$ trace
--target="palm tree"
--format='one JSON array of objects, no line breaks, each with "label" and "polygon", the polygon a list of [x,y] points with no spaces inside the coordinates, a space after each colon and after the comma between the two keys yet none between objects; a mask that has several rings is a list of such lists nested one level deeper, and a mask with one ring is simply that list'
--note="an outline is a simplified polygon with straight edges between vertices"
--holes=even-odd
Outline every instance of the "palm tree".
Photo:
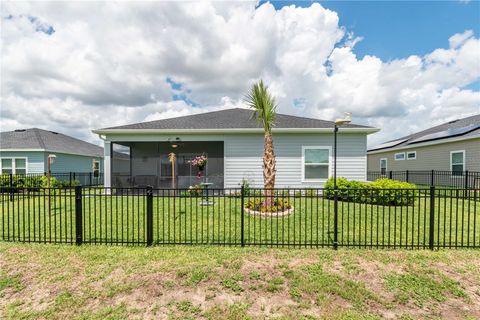
[{"label": "palm tree", "polygon": [[263,167],[263,173],[265,192],[266,197],[264,206],[269,209],[272,205],[273,188],[275,187],[276,167],[276,162],[273,143],[272,132],[272,128],[275,123],[277,105],[275,99],[268,91],[268,87],[266,87],[261,79],[258,83],[253,84],[245,99],[246,102],[254,111],[251,119],[256,119],[257,123],[262,124],[264,131],[264,144]]}]

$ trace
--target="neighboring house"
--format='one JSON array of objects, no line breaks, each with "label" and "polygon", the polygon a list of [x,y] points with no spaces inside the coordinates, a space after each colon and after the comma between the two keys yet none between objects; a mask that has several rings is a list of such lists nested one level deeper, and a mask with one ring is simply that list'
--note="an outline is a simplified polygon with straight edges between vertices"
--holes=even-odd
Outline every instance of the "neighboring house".
[{"label": "neighboring house", "polygon": [[56,156],[55,160],[51,166],[51,173],[67,173],[71,172],[82,173],[88,173],[103,172],[103,148],[98,146],[63,134],[36,128],[32,128],[0,133],[0,172],[3,174],[42,174],[47,172],[47,158],[51,153]]},{"label": "neighboring house", "polygon": [[[105,185],[118,187],[125,186],[151,186],[165,188],[172,188],[172,165],[168,155],[173,152],[176,156],[175,167],[175,187],[185,188],[203,181],[211,183],[213,188],[238,188],[244,178],[251,186],[263,187],[262,159],[264,146],[263,129],[253,118],[251,110],[238,108],[174,118],[94,130],[105,142]],[[273,132],[273,136],[277,165],[276,186],[297,188],[322,185],[333,173],[333,122],[321,120],[278,114]],[[366,181],[366,157],[367,135],[379,130],[371,127],[350,124],[340,127],[338,135],[338,175],[357,180]],[[204,178],[197,178],[198,170],[189,163],[192,158],[204,154],[209,156]]]},{"label": "neighboring house", "polygon": [[465,171],[480,171],[480,115],[473,116],[453,121],[416,133],[369,148],[368,153],[368,171],[378,171],[384,173],[391,171],[420,170],[424,170],[453,171],[452,175],[460,177],[463,176]]}]

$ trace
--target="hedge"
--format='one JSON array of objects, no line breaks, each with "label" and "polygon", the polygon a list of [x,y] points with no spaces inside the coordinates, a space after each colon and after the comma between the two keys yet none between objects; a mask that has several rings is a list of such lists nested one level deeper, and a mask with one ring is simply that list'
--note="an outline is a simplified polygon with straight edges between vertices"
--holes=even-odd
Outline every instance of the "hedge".
[{"label": "hedge", "polygon": [[[338,196],[338,200],[345,201],[372,204],[398,206],[414,205],[415,197],[418,192],[415,184],[407,183],[389,179],[379,179],[374,182],[367,182],[351,181],[341,177],[337,178]],[[329,199],[334,199],[334,182],[332,177],[325,184],[325,197]]]}]

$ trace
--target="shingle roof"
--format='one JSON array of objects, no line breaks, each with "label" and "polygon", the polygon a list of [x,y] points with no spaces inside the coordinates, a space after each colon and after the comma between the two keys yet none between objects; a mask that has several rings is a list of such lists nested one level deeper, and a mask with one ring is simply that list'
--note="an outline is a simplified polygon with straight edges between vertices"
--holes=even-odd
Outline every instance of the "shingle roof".
[{"label": "shingle roof", "polygon": [[40,149],[52,152],[67,153],[99,157],[103,157],[104,153],[103,148],[98,146],[63,134],[36,128],[31,128],[0,133],[0,149],[4,150],[13,149]]},{"label": "shingle roof", "polygon": [[[126,130],[131,129],[155,129],[159,130],[182,129],[238,129],[261,128],[261,125],[256,122],[252,117],[253,110],[236,108],[224,110],[179,117],[153,121],[106,128],[100,129],[99,131],[103,130],[118,129]],[[275,128],[333,128],[334,122],[330,121],[281,114],[277,114]],[[372,128],[370,127],[353,124],[349,124],[342,126],[346,128]]]},{"label": "shingle roof", "polygon": [[373,147],[367,151],[389,150],[407,146],[413,146],[417,143],[444,139],[454,137],[480,137],[480,114],[448,122],[425,130],[402,137],[394,140],[389,141]]}]

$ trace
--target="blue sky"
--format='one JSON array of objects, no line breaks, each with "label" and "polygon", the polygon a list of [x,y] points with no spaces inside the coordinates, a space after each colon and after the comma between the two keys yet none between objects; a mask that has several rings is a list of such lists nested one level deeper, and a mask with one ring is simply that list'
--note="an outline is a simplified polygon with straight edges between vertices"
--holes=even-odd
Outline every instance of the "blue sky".
[{"label": "blue sky", "polygon": [[[472,29],[478,38],[480,31],[480,1],[465,2],[459,1],[317,1],[324,7],[337,12],[340,20],[340,24],[364,39],[356,45],[354,52],[361,58],[365,55],[374,55],[386,61],[396,58],[402,58],[413,54],[423,55],[432,51],[437,48],[448,47],[448,38],[456,33],[460,33],[468,29]],[[303,7],[309,7],[313,1],[269,1],[278,9],[292,4]]]}]

